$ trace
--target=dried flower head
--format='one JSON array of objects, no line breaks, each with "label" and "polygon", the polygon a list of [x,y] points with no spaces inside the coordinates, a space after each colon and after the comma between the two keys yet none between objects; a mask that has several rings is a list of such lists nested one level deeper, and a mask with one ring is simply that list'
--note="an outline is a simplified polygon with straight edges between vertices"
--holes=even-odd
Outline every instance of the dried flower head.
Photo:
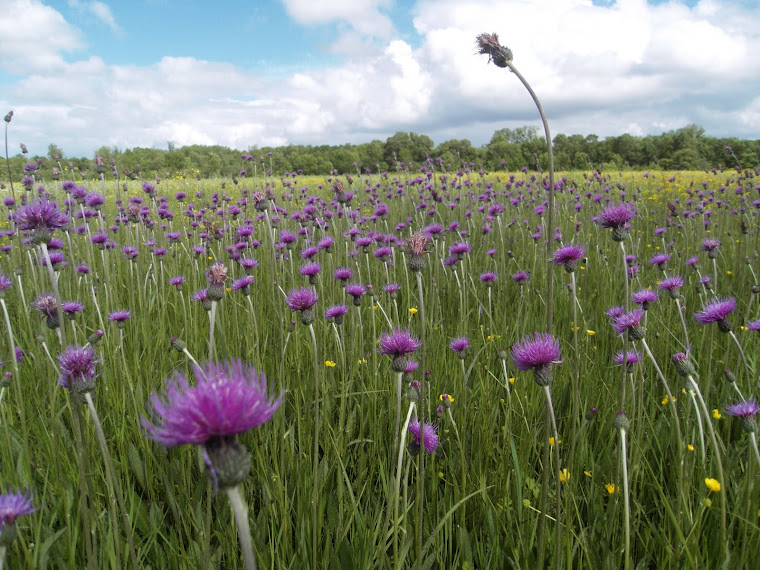
[{"label": "dried flower head", "polygon": [[484,54],[489,56],[489,61],[492,61],[497,67],[506,68],[513,57],[511,50],[501,45],[497,33],[481,33],[476,38],[476,48],[478,54]]}]

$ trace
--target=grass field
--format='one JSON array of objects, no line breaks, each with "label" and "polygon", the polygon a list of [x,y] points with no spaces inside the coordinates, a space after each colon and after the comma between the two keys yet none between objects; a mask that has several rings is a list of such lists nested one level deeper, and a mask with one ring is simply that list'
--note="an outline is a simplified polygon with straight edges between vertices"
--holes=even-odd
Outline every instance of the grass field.
[{"label": "grass field", "polygon": [[[230,502],[208,477],[201,445],[161,446],[140,427],[152,396],[178,371],[195,384],[194,362],[241,360],[267,375],[268,393],[283,400],[271,420],[237,438],[250,453],[251,471],[241,484],[256,557],[261,568],[519,568],[540,565],[574,567],[752,567],[760,551],[758,461],[753,422],[732,417],[726,407],[756,395],[758,292],[758,200],[756,173],[572,172],[557,176],[555,229],[546,227],[547,190],[539,173],[442,173],[434,170],[347,179],[325,178],[241,179],[237,185],[216,180],[162,180],[149,193],[136,181],[39,182],[28,192],[16,184],[17,205],[8,209],[0,268],[11,284],[2,291],[7,315],[0,341],[6,381],[0,396],[0,478],[4,490],[31,489],[37,512],[17,519],[18,535],[6,551],[7,566],[43,568],[236,568],[243,564]],[[551,332],[562,351],[546,389],[515,365],[512,346],[536,332]],[[93,343],[97,359],[90,400],[60,385],[60,356],[68,346]],[[40,192],[58,203],[71,222],[45,236],[13,231],[23,196],[32,204]],[[660,295],[633,324],[642,340],[613,330],[610,308],[638,309],[629,296],[646,289]],[[382,354],[381,336],[403,328],[422,345],[407,356],[418,368]],[[55,327],[32,303],[47,295],[83,305]],[[432,423],[439,443],[434,453],[421,452],[403,422],[408,416]],[[606,209],[624,202],[633,216],[620,242],[597,221]],[[285,304],[290,292],[305,287],[317,294],[313,322]],[[206,271],[217,262],[224,265],[223,298],[214,303],[193,300],[211,285]],[[703,325],[693,316],[716,298],[737,301],[730,315]],[[586,247],[572,273],[551,262],[554,250],[570,244]],[[553,330],[546,331],[548,270],[554,274]],[[348,308],[341,323],[327,321],[323,313],[337,304]],[[638,355],[629,367],[614,364],[615,353],[631,350]],[[430,237],[424,253],[410,251],[417,233]],[[660,285],[674,275],[684,279],[672,296]],[[694,370],[675,365],[675,353],[687,354]],[[100,416],[107,454],[99,441],[93,411]],[[333,276],[340,267],[351,270],[345,284]],[[449,345],[464,336],[468,347],[455,352]],[[109,317],[118,310],[130,313],[120,324]],[[245,289],[238,281],[249,271],[254,281]],[[547,407],[550,400],[556,419],[556,438]],[[719,247],[704,247],[705,238],[719,239]],[[24,356],[16,364],[12,347],[19,346]],[[652,265],[655,254],[668,254],[668,260]],[[47,271],[42,243],[55,271]]]}]

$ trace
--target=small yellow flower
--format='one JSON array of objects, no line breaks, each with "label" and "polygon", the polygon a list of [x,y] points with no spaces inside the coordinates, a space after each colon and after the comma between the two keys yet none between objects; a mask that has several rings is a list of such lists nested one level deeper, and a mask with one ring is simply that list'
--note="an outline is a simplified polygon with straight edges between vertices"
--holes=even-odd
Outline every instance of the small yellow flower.
[{"label": "small yellow flower", "polygon": [[587,335],[592,336],[593,336],[597,333],[595,331],[586,329],[588,330],[586,330]]},{"label": "small yellow flower", "polygon": [[417,313],[418,311],[419,310],[415,307],[412,307],[408,309],[409,313],[413,315]]},{"label": "small yellow flower", "polygon": [[[549,444],[550,446],[554,446],[555,444],[555,439],[554,437],[550,437],[549,440]],[[556,443],[561,444],[562,442],[562,440],[560,440]]]},{"label": "small yellow flower", "polygon": [[373,310],[378,310],[378,305],[373,305]]},{"label": "small yellow flower", "polygon": [[716,408],[717,409],[713,409],[712,414],[713,418],[716,419],[721,419],[722,417],[722,416],[719,410]]},{"label": "small yellow flower", "polygon": [[439,400],[442,401],[444,400],[444,396],[447,398],[450,403],[453,403],[454,401],[454,397],[449,394],[443,394],[439,395]]},{"label": "small yellow flower", "polygon": [[719,482],[715,479],[711,478],[705,478],[705,483],[707,487],[710,491],[716,492],[720,492],[721,490],[721,486]]},{"label": "small yellow flower", "polygon": [[726,274],[730,276],[734,274],[733,273],[731,270],[727,270],[729,271],[726,271]]},{"label": "small yellow flower", "polygon": [[694,452],[695,449],[693,445],[692,444],[688,444],[687,447],[688,451],[693,452]]},{"label": "small yellow flower", "polygon": [[590,477],[592,476],[592,473],[590,471],[586,470],[585,469],[584,474],[585,476]]},{"label": "small yellow flower", "polygon": [[584,270],[587,268],[584,266],[580,266],[581,271],[582,270]]},{"label": "small yellow flower", "polygon": [[212,256],[208,256],[208,260],[213,260],[213,257]]},{"label": "small yellow flower", "polygon": [[668,396],[666,395],[661,402],[662,405],[667,405],[668,403]]},{"label": "small yellow flower", "polygon": [[510,377],[508,380],[508,382],[512,385],[514,385],[515,381],[515,379],[514,377]]},{"label": "small yellow flower", "polygon": [[230,292],[233,290],[229,287],[227,287],[226,286],[225,291],[229,293]]},{"label": "small yellow flower", "polygon": [[560,483],[565,483],[569,481],[571,476],[570,472],[565,468],[566,469],[562,469],[559,473],[559,479]]},{"label": "small yellow flower", "polygon": [[749,329],[746,327],[742,325],[741,324],[740,329],[743,333],[744,332],[748,331]]},{"label": "small yellow flower", "polygon": [[615,493],[616,492],[616,488],[615,484],[611,483],[607,483],[609,484],[605,484],[605,488],[610,495]]},{"label": "small yellow flower", "polygon": [[358,362],[359,365],[366,364],[366,359],[359,359]]},{"label": "small yellow flower", "polygon": [[325,366],[328,367],[335,367],[336,365],[335,361],[327,360],[325,362]]}]

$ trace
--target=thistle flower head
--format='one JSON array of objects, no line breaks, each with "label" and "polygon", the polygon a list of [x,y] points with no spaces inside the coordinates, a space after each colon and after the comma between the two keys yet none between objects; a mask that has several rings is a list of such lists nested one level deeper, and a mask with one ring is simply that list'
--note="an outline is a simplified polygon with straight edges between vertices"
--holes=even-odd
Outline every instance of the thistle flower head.
[{"label": "thistle flower head", "polygon": [[643,289],[632,294],[631,297],[633,303],[641,306],[643,310],[648,310],[649,304],[658,301],[659,296],[656,292],[648,289]]},{"label": "thistle flower head", "polygon": [[40,294],[35,302],[32,303],[32,307],[46,317],[57,317],[57,303],[55,298],[50,292],[45,294]]},{"label": "thistle flower head", "polygon": [[677,290],[683,286],[684,282],[682,277],[675,275],[676,276],[671,276],[664,279],[660,282],[659,288],[664,291],[668,291],[671,295],[671,297],[675,295]]},{"label": "thistle flower head", "polygon": [[265,375],[237,359],[218,364],[211,361],[194,369],[195,381],[192,386],[184,374],[177,372],[169,379],[161,393],[154,393],[150,400],[149,417],[141,418],[141,425],[149,438],[165,446],[170,447],[186,444],[207,445],[214,439],[234,436],[248,431],[270,420],[281,403],[282,395],[273,400],[268,394]]},{"label": "thistle flower head", "polygon": [[469,339],[466,337],[458,337],[451,340],[449,344],[449,348],[456,353],[459,358],[464,358],[465,352],[469,347]]},{"label": "thistle flower head", "polygon": [[407,362],[406,357],[420,348],[421,342],[411,334],[408,330],[396,328],[392,333],[382,333],[379,340],[380,347],[378,353],[387,355],[392,358],[392,369],[396,372],[404,372]]},{"label": "thistle flower head", "polygon": [[408,429],[414,439],[414,443],[418,449],[424,446],[424,448],[428,453],[435,454],[437,449],[440,445],[440,441],[437,432],[436,425],[429,423],[420,423],[419,421],[409,422]]},{"label": "thistle flower head", "polygon": [[205,276],[210,285],[224,285],[228,277],[228,270],[224,263],[220,262],[214,262],[206,271]]},{"label": "thistle flower head", "polygon": [[631,350],[626,352],[625,357],[622,351],[618,351],[613,358],[613,362],[618,365],[622,365],[624,364],[629,368],[641,361],[641,354],[635,351]]},{"label": "thistle flower head", "polygon": [[112,322],[116,323],[119,328],[124,328],[126,321],[130,318],[131,314],[128,310],[118,310],[110,313],[108,319],[111,323]]},{"label": "thistle flower head", "polygon": [[15,522],[18,517],[34,513],[37,509],[33,503],[33,497],[30,491],[23,493],[19,491],[5,493],[0,495],[0,546],[5,547],[10,546],[16,535],[16,531]]},{"label": "thistle flower head", "polygon": [[726,413],[730,416],[738,417],[742,419],[743,428],[749,432],[758,432],[758,426],[755,417],[760,411],[760,405],[758,405],[756,400],[753,396],[751,399],[731,405],[725,407]]},{"label": "thistle flower head", "polygon": [[57,357],[62,375],[57,380],[59,385],[79,393],[91,392],[94,388],[94,381],[97,377],[96,372],[96,366],[101,362],[95,355],[93,348],[90,346],[83,347],[78,345],[73,345],[68,347]]},{"label": "thistle flower head", "polygon": [[636,214],[635,208],[627,204],[623,203],[622,204],[609,206],[601,212],[600,216],[596,220],[598,224],[605,228],[609,228],[613,230],[612,236],[614,241],[623,241],[627,235],[629,223]]},{"label": "thistle flower head", "polygon": [[569,246],[564,246],[555,251],[553,255],[553,263],[556,265],[562,265],[567,272],[573,272],[576,268],[579,260],[582,259],[585,254],[585,247],[581,245],[582,246],[567,245]]},{"label": "thistle flower head", "polygon": [[430,238],[426,233],[417,232],[408,238],[406,242],[406,246],[411,256],[420,256],[427,253],[427,247],[430,242]]},{"label": "thistle flower head", "polygon": [[489,61],[491,61],[498,67],[503,68],[507,67],[508,63],[512,61],[513,56],[511,50],[501,45],[497,33],[481,33],[476,38],[476,48],[478,54],[484,54],[489,56]]},{"label": "thistle flower head", "polygon": [[21,207],[16,210],[13,215],[17,226],[22,230],[32,230],[34,234],[33,238],[36,243],[46,243],[50,240],[52,232],[66,225],[69,221],[69,217],[59,211],[58,203],[41,200]]},{"label": "thistle flower head", "polygon": [[336,305],[330,307],[326,309],[324,314],[325,318],[329,322],[335,321],[336,324],[341,324],[343,318],[348,311],[348,307],[345,305]]},{"label": "thistle flower head", "polygon": [[315,305],[319,297],[311,287],[304,287],[306,288],[292,289],[288,294],[286,300],[286,305],[293,311],[303,311],[309,309]]},{"label": "thistle flower head", "polygon": [[512,346],[512,361],[519,370],[524,371],[533,370],[535,380],[539,385],[546,386],[552,382],[551,365],[561,364],[559,342],[549,334],[536,332],[533,336],[529,335]]},{"label": "thistle flower head", "polygon": [[612,324],[613,328],[617,334],[622,335],[626,334],[629,340],[634,341],[643,339],[645,334],[645,330],[641,323],[643,315],[643,310],[637,309],[627,313],[623,313],[614,320]]},{"label": "thistle flower head", "polygon": [[733,296],[729,298],[718,298],[710,302],[699,311],[694,314],[695,319],[701,324],[717,323],[721,332],[729,332],[732,328],[732,324],[727,320],[727,316],[735,310],[736,306],[736,300]]}]

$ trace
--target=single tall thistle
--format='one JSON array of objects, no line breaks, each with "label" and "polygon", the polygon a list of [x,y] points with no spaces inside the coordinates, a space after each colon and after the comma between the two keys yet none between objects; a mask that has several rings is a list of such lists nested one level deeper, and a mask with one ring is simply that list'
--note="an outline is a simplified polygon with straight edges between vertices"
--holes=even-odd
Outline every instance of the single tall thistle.
[{"label": "single tall thistle", "polygon": [[222,364],[208,362],[202,368],[195,368],[195,384],[191,386],[187,377],[178,372],[171,378],[161,394],[153,393],[148,416],[141,419],[141,425],[149,438],[167,447],[189,444],[201,445],[206,466],[206,473],[216,488],[222,488],[228,496],[237,526],[238,536],[246,570],[256,570],[257,566],[250,533],[248,509],[240,490],[240,485],[250,473],[250,454],[236,437],[270,420],[281,404],[282,394],[276,399],[269,397],[265,376],[239,360],[232,360]]},{"label": "single tall thistle", "polygon": [[[552,142],[548,121],[538,98],[528,82],[517,69],[512,62],[513,56],[511,50],[500,44],[497,33],[482,33],[476,37],[476,46],[478,53],[488,55],[490,61],[500,68],[507,68],[517,76],[532,98],[541,118],[545,134],[548,158],[549,178],[549,202],[547,214],[547,228],[548,232],[553,232],[554,198],[554,162]],[[550,263],[547,274],[546,327],[547,333],[552,334],[553,318],[553,271]],[[550,256],[551,240],[547,238],[546,243],[547,260]]]}]

